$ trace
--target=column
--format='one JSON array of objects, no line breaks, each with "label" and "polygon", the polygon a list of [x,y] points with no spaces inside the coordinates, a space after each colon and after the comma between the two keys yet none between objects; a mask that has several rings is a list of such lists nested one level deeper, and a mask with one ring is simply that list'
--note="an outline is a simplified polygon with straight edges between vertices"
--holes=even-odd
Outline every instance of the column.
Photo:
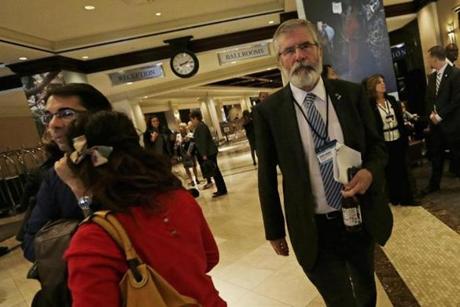
[{"label": "column", "polygon": [[219,118],[217,114],[215,104],[214,99],[208,96],[207,98],[206,96],[206,103],[208,108],[209,116],[210,116],[212,125],[217,133],[218,139],[220,139],[224,138],[224,137],[221,130]]},{"label": "column", "polygon": [[[165,111],[165,116],[167,121],[167,125],[169,129],[178,131],[179,127],[179,122],[181,121],[177,119],[178,115],[178,111],[173,105],[172,101],[168,101],[168,109],[169,110]],[[177,112],[177,118],[175,114],[176,114]]]},{"label": "column", "polygon": [[421,43],[421,47],[423,52],[423,58],[425,67],[425,71],[428,75],[431,72],[431,68],[428,62],[427,58],[428,56],[427,51],[432,47],[436,45],[441,45],[441,37],[438,18],[437,8],[437,4],[434,2],[425,6],[417,12],[417,19],[419,30]]}]

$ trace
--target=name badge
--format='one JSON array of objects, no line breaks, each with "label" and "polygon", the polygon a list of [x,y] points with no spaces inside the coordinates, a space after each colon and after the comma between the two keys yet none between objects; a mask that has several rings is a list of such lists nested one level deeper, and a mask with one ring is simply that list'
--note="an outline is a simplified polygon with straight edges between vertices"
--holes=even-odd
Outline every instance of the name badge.
[{"label": "name badge", "polygon": [[336,149],[336,145],[337,141],[336,140],[332,140],[332,141],[327,142],[322,146],[316,149],[316,153],[318,161],[319,161],[320,165],[327,163],[333,160],[333,157]]}]

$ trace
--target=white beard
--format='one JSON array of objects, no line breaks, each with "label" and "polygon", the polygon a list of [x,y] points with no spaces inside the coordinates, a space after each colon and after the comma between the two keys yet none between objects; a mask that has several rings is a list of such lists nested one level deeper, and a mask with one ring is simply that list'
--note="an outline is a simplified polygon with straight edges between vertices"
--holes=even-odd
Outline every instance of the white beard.
[{"label": "white beard", "polygon": [[322,62],[321,57],[316,65],[305,62],[298,62],[292,67],[290,71],[288,71],[282,66],[282,72],[285,77],[295,86],[302,89],[306,89],[310,90],[314,87],[321,76],[322,70]]}]

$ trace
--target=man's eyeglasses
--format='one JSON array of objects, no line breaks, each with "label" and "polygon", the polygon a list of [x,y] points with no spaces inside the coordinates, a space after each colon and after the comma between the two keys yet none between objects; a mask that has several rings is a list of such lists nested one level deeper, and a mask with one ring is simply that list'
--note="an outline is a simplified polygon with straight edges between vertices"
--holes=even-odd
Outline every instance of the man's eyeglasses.
[{"label": "man's eyeglasses", "polygon": [[290,56],[294,55],[296,53],[296,49],[298,49],[303,52],[307,51],[311,51],[316,47],[318,46],[318,43],[314,42],[316,43],[308,42],[301,43],[300,44],[285,48],[283,51],[279,52],[279,55],[287,57]]},{"label": "man's eyeglasses", "polygon": [[73,120],[79,113],[83,113],[86,111],[73,110],[75,109],[69,108],[63,108],[56,111],[58,112],[53,113],[46,111],[41,115],[41,121],[44,125],[48,125],[51,121],[54,116],[55,116],[60,119],[67,120]]}]

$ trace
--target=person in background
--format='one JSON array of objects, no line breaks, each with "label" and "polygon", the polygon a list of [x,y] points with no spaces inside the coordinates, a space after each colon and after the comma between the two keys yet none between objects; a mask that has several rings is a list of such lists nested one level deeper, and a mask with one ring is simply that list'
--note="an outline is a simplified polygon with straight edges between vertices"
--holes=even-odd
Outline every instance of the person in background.
[{"label": "person in background", "polygon": [[248,139],[250,147],[252,160],[253,160],[253,166],[257,165],[256,160],[255,154],[256,148],[256,143],[254,129],[254,125],[252,116],[248,110],[244,110],[243,113],[243,126],[245,130],[247,139]]},{"label": "person in background", "polygon": [[170,141],[170,137],[171,132],[166,128],[161,127],[159,116],[153,115],[147,122],[147,128],[144,134],[144,145],[147,150],[155,152],[157,154],[162,155],[165,157],[171,157]]},{"label": "person in background", "polygon": [[[196,150],[195,145],[193,141],[193,134],[187,130],[187,124],[181,123],[179,126],[180,135],[179,148],[179,153],[182,158],[182,162],[187,175],[189,179],[189,185],[192,186],[200,184],[198,177],[196,158]],[[194,178],[193,177],[190,168],[193,170]]]},{"label": "person in background", "polygon": [[[57,145],[62,154],[69,150],[65,137],[69,125],[74,120],[84,113],[90,113],[105,110],[111,110],[111,105],[107,98],[100,92],[89,84],[77,83],[72,83],[51,89],[47,92],[45,111],[41,119],[46,128],[53,143]],[[34,247],[34,239],[35,235],[46,223],[63,218],[74,219],[83,219],[83,214],[74,195],[66,184],[60,180],[53,168],[50,168],[45,175],[38,192],[36,196],[36,203],[24,228],[24,232],[22,246],[25,258],[32,262],[35,260]]]},{"label": "person in background", "polygon": [[[143,149],[140,145],[136,130],[130,119],[123,113],[103,111],[78,118],[66,134],[66,140],[73,153],[64,157],[55,164],[56,173],[71,189],[77,198],[84,197],[91,200],[93,210],[110,210],[123,226],[142,260],[152,267],[181,294],[194,298],[203,306],[226,306],[214,286],[211,278],[207,273],[218,263],[219,257],[217,246],[200,207],[189,193],[182,187],[179,179],[174,176],[168,163],[154,154]],[[97,224],[89,222],[80,226],[72,238],[65,255],[68,266],[68,284],[72,294],[72,307],[82,307],[121,306],[119,283],[128,267],[124,253],[107,233]]]},{"label": "person in background", "polygon": [[453,43],[449,43],[445,48],[446,57],[449,62],[450,65],[455,66],[456,66],[455,63],[457,61],[458,57],[458,49],[457,45]]},{"label": "person in background", "polygon": [[443,170],[445,155],[445,149],[449,149],[454,168],[455,176],[460,177],[460,170],[458,166],[460,159],[460,71],[457,67],[452,66],[447,63],[445,49],[441,46],[434,46],[428,50],[428,61],[430,65],[435,71],[429,75],[426,96],[426,102],[427,114],[429,114],[429,125],[428,146],[431,158],[432,169],[429,185],[421,192],[425,195],[440,190],[440,186]]},{"label": "person in background", "polygon": [[194,138],[197,151],[197,156],[199,161],[203,161],[201,165],[202,172],[204,163],[208,160],[213,162],[215,169],[213,177],[216,185],[217,191],[213,193],[213,197],[219,197],[227,194],[227,188],[224,180],[219,168],[217,161],[218,149],[213,139],[210,131],[208,127],[202,120],[202,115],[200,110],[192,110],[190,114],[191,121],[194,128]]},{"label": "person in background", "polygon": [[386,174],[386,181],[388,189],[389,199],[392,205],[414,206],[420,204],[414,200],[414,194],[411,189],[408,159],[408,137],[404,122],[401,104],[395,100],[392,96],[387,95],[384,78],[380,73],[369,77],[366,82],[367,90],[370,102],[375,115],[378,130],[384,139],[387,148],[388,158],[388,163],[385,170]]},{"label": "person in background", "polygon": [[258,97],[257,103],[259,103],[263,102],[268,98],[270,94],[267,92],[259,92]]},{"label": "person in background", "polygon": [[322,74],[322,78],[325,79],[332,80],[339,79],[339,78],[336,72],[332,66],[328,64],[324,64],[326,65],[323,65]]}]

